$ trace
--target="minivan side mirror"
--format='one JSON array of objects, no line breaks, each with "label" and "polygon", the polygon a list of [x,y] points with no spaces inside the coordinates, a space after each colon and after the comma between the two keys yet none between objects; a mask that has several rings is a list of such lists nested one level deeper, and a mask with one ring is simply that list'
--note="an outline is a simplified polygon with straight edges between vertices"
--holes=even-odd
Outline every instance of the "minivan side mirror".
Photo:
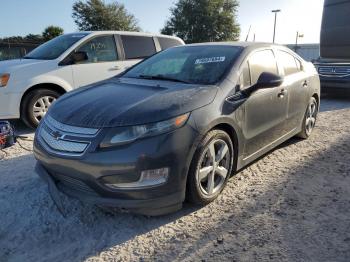
[{"label": "minivan side mirror", "polygon": [[246,95],[249,95],[256,91],[260,89],[268,88],[272,88],[280,86],[283,82],[283,78],[280,76],[276,74],[267,72],[263,72],[259,77],[257,83],[249,88],[246,89],[244,93],[246,93]]},{"label": "minivan side mirror", "polygon": [[82,62],[88,60],[88,56],[86,52],[82,51],[77,51],[73,53],[71,57],[73,62],[73,63],[77,63]]}]

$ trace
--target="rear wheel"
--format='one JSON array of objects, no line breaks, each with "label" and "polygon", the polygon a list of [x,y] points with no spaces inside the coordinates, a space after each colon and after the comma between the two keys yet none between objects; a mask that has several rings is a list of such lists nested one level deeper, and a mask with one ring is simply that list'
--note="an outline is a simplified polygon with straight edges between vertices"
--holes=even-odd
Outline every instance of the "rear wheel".
[{"label": "rear wheel", "polygon": [[56,91],[48,89],[38,89],[30,92],[24,97],[21,110],[21,117],[25,124],[32,128],[36,128],[42,119],[46,114],[49,108],[57,99],[61,94]]},{"label": "rear wheel", "polygon": [[318,112],[318,104],[315,98],[313,97],[312,97],[309,102],[308,107],[305,113],[302,125],[302,130],[297,136],[301,138],[306,139],[310,136],[315,126]]},{"label": "rear wheel", "polygon": [[192,162],[188,178],[187,189],[187,197],[188,201],[195,204],[204,205],[209,203],[217,197],[224,188],[231,174],[233,162],[233,147],[232,142],[228,134],[221,130],[213,130],[207,134],[198,147]]}]

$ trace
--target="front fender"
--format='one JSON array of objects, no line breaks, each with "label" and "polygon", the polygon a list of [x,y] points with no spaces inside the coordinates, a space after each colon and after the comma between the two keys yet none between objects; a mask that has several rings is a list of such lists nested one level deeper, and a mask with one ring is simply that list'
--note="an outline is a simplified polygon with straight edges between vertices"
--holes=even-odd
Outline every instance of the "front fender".
[{"label": "front fender", "polygon": [[29,89],[35,86],[40,85],[48,84],[49,85],[55,85],[60,87],[66,91],[67,92],[71,91],[74,89],[73,85],[66,80],[62,78],[55,76],[39,76],[25,81],[24,86],[26,86],[25,91],[23,92],[25,92]]},{"label": "front fender", "polygon": [[211,106],[198,109],[192,112],[193,117],[195,120],[196,127],[201,136],[205,136],[210,130],[217,128],[224,128],[225,130],[229,129],[230,133],[229,135],[231,136],[234,144],[237,163],[237,168],[240,168],[240,162],[239,158],[242,154],[244,149],[244,138],[240,124],[237,115],[240,114],[240,109],[236,110],[236,111],[229,115],[223,115],[219,109],[215,110],[215,106],[211,105]]}]

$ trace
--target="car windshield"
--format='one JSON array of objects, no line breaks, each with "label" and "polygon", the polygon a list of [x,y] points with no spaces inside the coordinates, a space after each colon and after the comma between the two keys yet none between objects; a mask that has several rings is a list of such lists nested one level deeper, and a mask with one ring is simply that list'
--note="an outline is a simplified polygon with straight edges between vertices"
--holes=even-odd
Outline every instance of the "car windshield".
[{"label": "car windshield", "polygon": [[27,59],[50,60],[58,58],[58,57],[74,44],[80,40],[84,37],[88,35],[88,33],[78,33],[76,34],[68,34],[57,37],[41,45],[26,55],[24,58]]},{"label": "car windshield", "polygon": [[137,65],[125,73],[123,77],[133,78],[154,79],[180,82],[198,84],[214,84],[218,82],[230,68],[233,63],[240,53],[243,48],[238,46],[216,45],[203,45],[199,46],[188,46],[172,48],[162,52],[152,57]]}]

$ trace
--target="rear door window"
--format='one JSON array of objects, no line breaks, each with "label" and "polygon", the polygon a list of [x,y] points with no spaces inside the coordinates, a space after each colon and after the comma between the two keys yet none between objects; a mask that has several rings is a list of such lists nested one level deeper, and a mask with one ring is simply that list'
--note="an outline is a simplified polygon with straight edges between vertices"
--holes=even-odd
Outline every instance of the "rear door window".
[{"label": "rear door window", "polygon": [[121,37],[124,49],[125,55],[125,59],[142,59],[151,56],[156,53],[156,50],[153,38],[154,37],[136,36],[121,35]]},{"label": "rear door window", "polygon": [[252,54],[249,59],[250,72],[251,74],[252,85],[256,84],[260,76],[263,72],[278,74],[278,71],[275,57],[272,51],[273,50],[261,50],[263,51],[258,51]]},{"label": "rear door window", "polygon": [[302,71],[302,64],[300,60],[296,58],[295,59],[297,66],[298,70],[301,71]]},{"label": "rear door window", "polygon": [[300,72],[300,64],[299,62],[299,67],[296,60],[292,55],[288,53],[283,51],[277,50],[276,55],[277,53],[277,58],[279,62],[282,66],[284,68],[285,76],[287,76]]},{"label": "rear door window", "polygon": [[176,46],[182,45],[182,44],[179,40],[172,38],[158,37],[158,40],[162,50],[163,50]]}]

